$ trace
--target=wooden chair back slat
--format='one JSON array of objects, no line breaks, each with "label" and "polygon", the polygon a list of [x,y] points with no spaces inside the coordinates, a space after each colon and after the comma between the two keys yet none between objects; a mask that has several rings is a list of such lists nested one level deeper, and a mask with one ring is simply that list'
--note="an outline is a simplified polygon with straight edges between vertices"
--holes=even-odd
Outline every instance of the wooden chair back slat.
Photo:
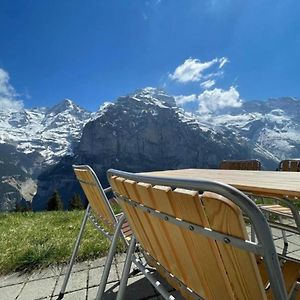
[{"label": "wooden chair back slat", "polygon": [[[144,233],[141,229],[142,224],[140,219],[139,217],[139,213],[126,203],[120,203],[120,205],[124,213],[128,216],[127,220],[132,230],[134,231],[135,235],[140,242],[142,247],[145,249],[149,249],[150,245],[148,240]],[[120,194],[128,197],[128,194],[124,184],[125,179],[116,177],[112,177],[110,182],[112,187],[114,191],[116,191]]]},{"label": "wooden chair back slat", "polygon": [[237,170],[261,170],[261,165],[260,161],[256,160],[223,160],[220,165],[220,169]]},{"label": "wooden chair back slat", "polygon": [[[145,237],[147,241],[148,245],[149,252],[152,256],[156,256],[157,252],[157,249],[162,246],[159,243],[159,238],[156,234],[153,228],[153,225],[149,219],[149,217],[146,213],[139,210],[135,210],[141,223],[147,234]],[[129,180],[125,180],[124,183],[127,193],[127,197],[137,202],[139,202],[140,196],[138,191],[136,187],[136,183],[133,181]]]},{"label": "wooden chair back slat", "polygon": [[[199,294],[199,290],[197,290],[197,282],[201,282],[204,290],[205,299],[233,299],[233,292],[231,287],[217,247],[215,241],[193,232],[182,229],[180,230],[184,237],[185,243],[193,260],[195,271],[197,277],[191,279],[191,285],[195,291]],[[204,208],[200,200],[198,192],[179,189],[175,189],[172,193],[171,199],[175,217],[201,226],[209,228],[209,225]]]},{"label": "wooden chair back slat", "polygon": [[[176,262],[171,254],[173,253],[173,250],[168,243],[166,245],[165,241],[169,238],[165,228],[165,222],[159,219],[148,216],[147,217],[153,230],[151,234],[153,238],[152,242],[154,247],[154,251],[151,256],[161,263],[158,265],[153,263],[152,266],[155,266],[159,274],[166,279],[169,284],[179,291],[186,299],[190,299],[190,293],[187,293],[186,289],[181,286],[177,280],[173,277],[168,275],[167,270],[171,270],[171,266],[176,265]],[[141,183],[135,184],[139,197],[136,201],[148,207],[152,208],[156,207],[156,202],[153,193],[151,184]]]},{"label": "wooden chair back slat", "polygon": [[[199,273],[196,266],[199,262],[195,261],[193,254],[193,248],[190,248],[186,243],[184,236],[186,233],[179,227],[171,223],[162,221],[162,229],[165,233],[166,240],[164,244],[168,244],[171,249],[168,257],[171,268],[168,270],[187,286],[194,290],[199,295],[204,298],[206,297],[205,290],[202,282],[199,278]],[[174,208],[172,206],[172,191],[170,187],[154,186],[152,189],[155,206],[157,210],[170,215],[175,216]],[[194,289],[196,281],[198,283],[197,290]],[[171,264],[172,260],[176,263]],[[158,218],[152,217],[154,220]]]},{"label": "wooden chair back slat", "polygon": [[[171,250],[167,245],[167,248],[164,242],[166,238],[165,232],[161,220],[155,220],[148,215],[145,215],[149,223],[151,228],[150,233],[152,237],[153,251],[152,256],[157,258],[160,261],[169,269],[170,267],[168,257]],[[151,195],[152,190],[151,189],[151,185],[142,183],[138,184],[133,183],[138,195],[136,201],[149,207],[153,208],[155,205],[153,202],[153,195]]]},{"label": "wooden chair back slat", "polygon": [[103,190],[100,184],[96,179],[89,169],[83,168],[78,168],[74,167],[74,171],[76,176],[79,181],[82,188],[93,210],[100,219],[109,227],[113,230],[116,220],[113,214],[110,210],[108,206],[108,200],[105,195],[104,197],[100,191],[101,188]]},{"label": "wooden chair back slat", "polygon": [[[266,295],[263,284],[256,262],[255,256],[247,251],[236,248],[221,242],[217,242],[217,243],[228,277],[233,288],[236,299],[266,299]],[[205,208],[205,211],[209,221],[210,227],[214,230],[240,238],[247,240],[249,240],[242,214],[239,208],[226,198],[216,194],[206,192],[201,198]]]}]

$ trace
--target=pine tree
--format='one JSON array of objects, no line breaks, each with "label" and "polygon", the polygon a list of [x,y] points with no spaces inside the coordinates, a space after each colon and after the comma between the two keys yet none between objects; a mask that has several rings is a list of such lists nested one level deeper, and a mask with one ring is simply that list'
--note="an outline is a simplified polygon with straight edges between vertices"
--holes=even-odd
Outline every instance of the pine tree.
[{"label": "pine tree", "polygon": [[47,211],[63,210],[63,204],[60,196],[58,192],[59,191],[55,191],[49,199],[47,203]]},{"label": "pine tree", "polygon": [[75,193],[71,199],[69,206],[69,210],[80,210],[84,209],[84,206],[81,199],[80,195],[77,193]]}]

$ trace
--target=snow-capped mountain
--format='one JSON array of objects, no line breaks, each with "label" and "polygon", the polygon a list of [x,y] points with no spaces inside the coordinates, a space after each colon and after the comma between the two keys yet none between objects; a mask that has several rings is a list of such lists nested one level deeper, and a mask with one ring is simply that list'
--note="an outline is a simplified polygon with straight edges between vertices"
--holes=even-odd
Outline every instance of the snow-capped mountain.
[{"label": "snow-capped mountain", "polygon": [[290,97],[271,99],[264,101],[258,101],[244,102],[241,107],[228,109],[215,115],[207,116],[199,116],[201,120],[205,119],[209,123],[221,128],[225,127],[236,133],[238,137],[243,138],[252,143],[257,151],[268,155],[272,155],[276,161],[288,158],[295,158],[300,157],[300,100]]},{"label": "snow-capped mountain", "polygon": [[69,99],[64,100],[51,108],[37,108],[29,109],[0,111],[0,143],[4,143],[14,145],[20,151],[27,154],[35,151],[42,155],[45,159],[45,164],[52,164],[58,161],[58,159],[67,154],[72,154],[73,143],[78,142],[81,136],[82,128],[91,117],[91,114],[78,106]]},{"label": "snow-capped mountain", "polygon": [[[275,169],[279,159],[300,157],[300,101],[293,98],[285,98],[246,102],[241,107],[224,109],[213,115],[199,115],[186,111],[176,106],[175,98],[162,90],[148,87],[118,98],[114,103],[105,102],[97,112],[90,113],[79,107],[70,100],[64,100],[53,107],[17,110],[0,111],[0,145],[10,144],[16,149],[4,148],[11,152],[2,163],[8,165],[11,172],[1,177],[2,189],[8,192],[0,196],[0,205],[5,200],[5,207],[12,207],[16,201],[11,198],[16,196],[23,199],[30,199],[35,193],[37,175],[38,179],[37,193],[34,197],[33,203],[34,209],[43,209],[48,198],[54,190],[59,190],[66,205],[75,191],[80,191],[72,170],[72,164],[90,164],[96,171],[101,179],[105,181],[105,171],[112,167],[135,172],[156,170],[194,167],[205,168],[217,168],[222,159],[260,159],[265,169]],[[24,176],[16,181],[14,175],[18,173],[13,167],[17,161],[19,170],[24,170]],[[21,161],[30,161],[31,166],[24,167]],[[40,174],[41,167],[46,165],[51,166]]]},{"label": "snow-capped mountain", "polygon": [[170,96],[160,89],[146,88],[125,96],[118,98],[116,102],[105,105],[98,114],[98,117],[89,122],[84,126],[79,145],[74,151],[74,156],[65,157],[56,165],[39,176],[37,193],[33,200],[33,208],[37,210],[44,209],[48,199],[54,190],[58,190],[66,206],[74,193],[80,191],[72,169],[72,164],[90,164],[97,173],[102,183],[106,182],[106,170],[111,167],[134,172],[169,169],[190,168],[217,168],[222,159],[236,159],[259,158],[265,166],[273,161],[257,153],[245,139],[239,139],[226,127],[215,130],[209,124],[196,119],[192,114],[187,114],[176,106],[174,97]]}]

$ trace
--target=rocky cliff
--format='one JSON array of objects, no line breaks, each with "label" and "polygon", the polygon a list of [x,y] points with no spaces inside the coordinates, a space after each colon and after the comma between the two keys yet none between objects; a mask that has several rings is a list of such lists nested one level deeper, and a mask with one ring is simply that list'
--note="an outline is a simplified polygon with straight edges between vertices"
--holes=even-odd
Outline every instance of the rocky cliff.
[{"label": "rocky cliff", "polygon": [[5,211],[14,210],[17,203],[30,203],[35,195],[37,188],[35,179],[41,168],[42,157],[37,153],[25,154],[17,150],[14,146],[5,144],[0,144],[0,151],[1,155],[0,160],[0,211]]},{"label": "rocky cliff", "polygon": [[270,158],[252,150],[252,146],[244,139],[236,139],[235,134],[225,128],[214,129],[208,124],[187,114],[176,106],[175,99],[159,89],[147,88],[124,97],[120,97],[115,103],[107,104],[93,121],[88,122],[84,128],[78,148],[74,151],[74,155],[63,158],[60,163],[48,170],[39,177],[38,190],[32,206],[37,210],[45,208],[46,202],[55,188],[59,191],[66,205],[71,196],[78,188],[71,166],[73,164],[89,164],[95,169],[102,182],[106,182],[105,172],[109,168],[116,168],[134,172],[169,169],[188,168],[217,168],[221,160],[230,158],[239,159],[259,158],[268,166],[274,162]]}]

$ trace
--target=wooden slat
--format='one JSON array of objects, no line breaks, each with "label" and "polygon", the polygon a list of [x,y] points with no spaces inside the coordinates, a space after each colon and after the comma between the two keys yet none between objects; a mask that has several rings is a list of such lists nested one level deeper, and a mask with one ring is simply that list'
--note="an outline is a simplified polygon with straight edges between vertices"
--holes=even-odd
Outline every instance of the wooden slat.
[{"label": "wooden slat", "polygon": [[[78,169],[74,169],[75,174],[78,180],[80,180],[84,181],[84,182],[80,182],[82,188],[94,212],[101,218],[104,223],[112,229],[115,223],[115,220],[112,214],[105,203],[108,199],[103,198],[102,194],[100,193],[99,188],[96,184],[97,184],[93,175],[87,170]],[[88,183],[93,183],[91,184]]]},{"label": "wooden slat", "polygon": [[122,226],[122,231],[123,235],[127,238],[127,237],[131,237],[132,235],[132,231],[130,226],[128,222],[129,221],[125,221]]},{"label": "wooden slat", "polygon": [[[168,271],[176,276],[180,280],[186,284],[186,278],[191,275],[187,273],[189,272],[193,273],[193,271],[188,268],[184,269],[182,262],[179,258],[182,252],[182,249],[186,248],[177,227],[167,222],[165,222],[157,218],[149,215],[153,225],[154,223],[158,224],[160,230],[161,231],[157,232],[163,243],[162,247],[158,247],[156,250],[156,259],[161,256],[162,260],[160,262]],[[165,194],[172,189],[169,188],[157,186],[153,188],[143,189],[143,186],[139,185],[139,191],[142,192],[143,191],[142,197],[140,198],[143,204],[147,201],[152,203],[151,207],[157,209],[155,210],[166,212],[166,207]],[[192,299],[186,291],[185,288],[179,288],[180,291],[186,299]],[[187,255],[185,260],[189,262],[188,266],[192,266],[190,258]]]},{"label": "wooden slat", "polygon": [[[159,238],[156,234],[154,230],[148,214],[143,212],[140,210],[136,210],[136,214],[140,221],[146,234],[145,233],[145,238],[146,238],[148,242],[148,246],[147,250],[153,257],[157,257],[158,253],[161,253],[161,246],[159,243]],[[129,180],[125,180],[124,183],[127,193],[127,197],[137,202],[141,203],[141,201],[142,197],[140,196],[136,187],[136,182]]]},{"label": "wooden slat", "polygon": [[299,171],[298,170],[298,165],[299,165],[298,161],[291,161],[290,164],[290,171],[295,172]]},{"label": "wooden slat", "polygon": [[109,212],[105,203],[107,201],[103,197],[99,190],[99,188],[96,184],[95,178],[93,176],[89,171],[90,170],[75,169],[75,174],[79,176],[79,180],[83,180],[85,182],[80,182],[81,185],[89,202],[96,213],[100,216],[103,221],[110,224],[114,224],[114,219],[110,212]]},{"label": "wooden slat", "polygon": [[[151,227],[153,238],[153,245],[155,249],[155,258],[163,264],[166,269],[170,270],[170,260],[170,253],[172,253],[172,249],[168,245],[164,244],[167,237],[165,234],[163,222],[164,222],[156,218],[150,216],[146,216]],[[138,183],[135,187],[139,196],[138,202],[151,208],[155,208],[155,204],[151,184]],[[172,260],[172,265],[176,262]]]},{"label": "wooden slat", "polygon": [[286,217],[293,218],[292,210],[286,207],[281,206],[281,205],[276,204],[274,205],[259,205],[260,209],[267,211],[271,213],[282,215]]},{"label": "wooden slat", "polygon": [[[220,255],[215,241],[193,232],[181,229],[181,233],[187,247],[187,253],[183,254],[191,256],[194,265],[190,268],[195,268],[196,277],[190,278],[190,282],[192,289],[199,293],[199,288],[197,282],[201,282],[204,290],[205,299],[233,299],[233,292],[229,281]],[[172,196],[172,206],[176,217],[195,224],[209,228],[209,224],[199,197],[198,192],[179,189],[175,189]]]},{"label": "wooden slat", "polygon": [[282,164],[282,171],[290,171],[290,163],[287,159],[286,161],[283,161]]},{"label": "wooden slat", "polygon": [[[225,267],[236,297],[238,299],[266,299],[266,295],[264,289],[261,277],[259,273],[254,255],[246,251],[228,245],[221,242],[217,242]],[[212,229],[218,231],[244,239],[248,239],[246,228],[241,212],[237,206],[222,196],[216,194],[205,192],[201,199],[205,207],[205,211]]]},{"label": "wooden slat", "polygon": [[[137,213],[131,206],[124,202],[120,202],[120,205],[122,209],[128,218],[127,220],[135,234],[135,235],[140,242],[143,248],[148,249],[150,248],[149,242],[142,229],[141,230],[142,224]],[[128,197],[128,193],[124,185],[124,180],[126,179],[114,176],[110,179],[110,181],[112,188],[120,194],[124,196]]]},{"label": "wooden slat", "polygon": [[[192,255],[193,249],[189,249],[185,241],[184,236],[185,232],[177,226],[168,222],[162,222],[162,229],[164,232],[166,240],[165,241],[165,245],[169,244],[170,250],[168,258],[170,260],[169,264],[171,268],[169,271],[182,281],[185,285],[196,291],[202,297],[206,298],[202,284],[202,282],[198,280],[199,276]],[[153,189],[153,200],[155,204],[155,208],[159,211],[175,216],[175,213],[172,207],[171,201],[172,197],[172,191],[170,187],[154,186]],[[196,282],[197,284],[197,290],[194,289]],[[185,292],[181,290],[182,294]],[[185,297],[189,297],[186,294]]]}]

